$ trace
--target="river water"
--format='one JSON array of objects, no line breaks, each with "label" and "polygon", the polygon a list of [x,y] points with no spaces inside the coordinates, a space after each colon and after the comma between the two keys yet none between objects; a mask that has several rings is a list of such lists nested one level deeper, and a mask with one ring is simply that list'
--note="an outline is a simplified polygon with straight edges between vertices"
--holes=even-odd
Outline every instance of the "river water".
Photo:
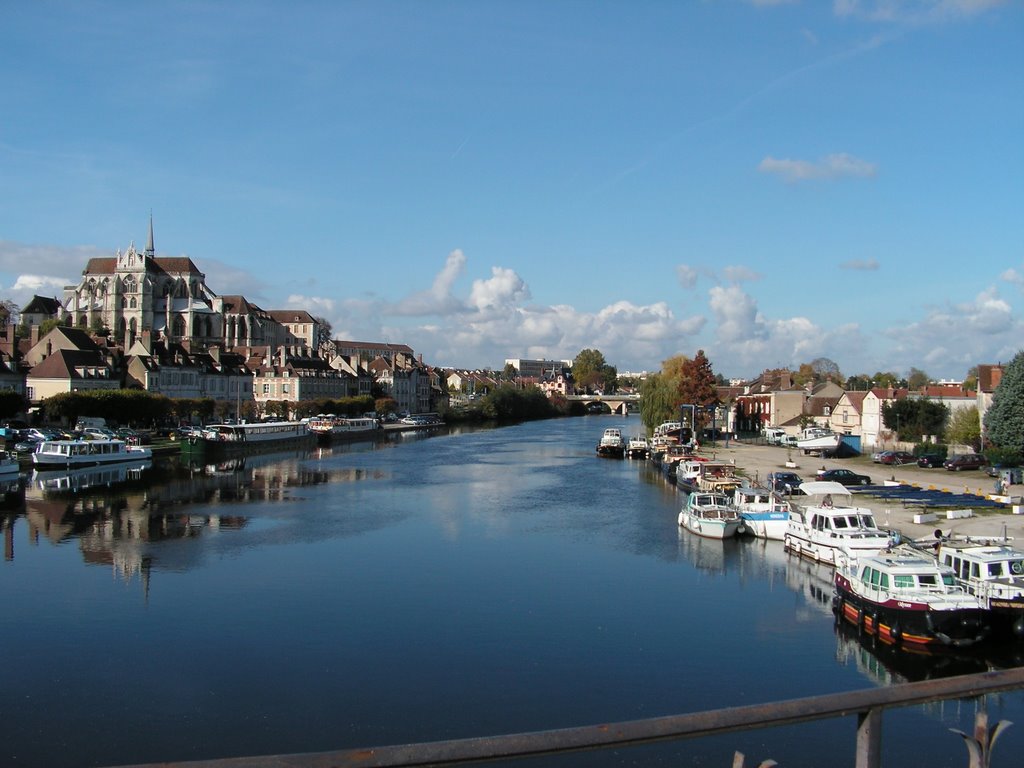
[{"label": "river water", "polygon": [[[592,416],[430,436],[391,436],[387,441],[249,458],[233,464],[192,468],[166,461],[97,489],[65,491],[29,486],[23,502],[4,511],[5,561],[0,567],[0,764],[20,766],[94,766],[339,749],[586,725],[797,698],[983,669],[1008,663],[1003,654],[931,658],[876,649],[833,624],[828,570],[788,558],[777,543],[708,541],[681,532],[676,523],[681,498],[642,462],[599,459],[593,450],[604,427],[640,428],[636,418]],[[752,765],[771,757],[784,766],[854,765],[855,717],[795,727],[524,763],[528,765],[646,765],[729,766],[738,748]],[[964,766],[968,754],[950,728],[972,731],[976,702],[957,702],[886,713],[883,760],[888,765]],[[989,697],[989,719],[1016,721],[1000,740],[992,766],[1015,766],[1024,752],[1024,693]]]}]

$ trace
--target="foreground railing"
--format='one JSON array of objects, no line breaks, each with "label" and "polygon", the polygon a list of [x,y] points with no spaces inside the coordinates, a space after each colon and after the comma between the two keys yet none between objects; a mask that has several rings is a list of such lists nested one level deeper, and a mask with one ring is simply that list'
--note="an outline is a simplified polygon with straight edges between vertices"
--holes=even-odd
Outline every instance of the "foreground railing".
[{"label": "foreground railing", "polygon": [[[980,697],[991,693],[1024,688],[1024,668],[1010,669],[900,685],[696,713],[598,725],[497,736],[315,753],[251,757],[159,764],[163,768],[327,768],[408,768],[414,766],[446,766],[508,759],[558,755],[575,752],[631,746],[797,724],[816,720],[857,716],[856,768],[876,768],[880,765],[883,712],[887,709],[919,705],[943,700]],[[983,709],[977,718],[974,735],[962,734],[967,742],[971,768],[987,767],[990,748],[1004,723],[989,731]],[[735,765],[742,766],[743,757],[737,753]]]}]

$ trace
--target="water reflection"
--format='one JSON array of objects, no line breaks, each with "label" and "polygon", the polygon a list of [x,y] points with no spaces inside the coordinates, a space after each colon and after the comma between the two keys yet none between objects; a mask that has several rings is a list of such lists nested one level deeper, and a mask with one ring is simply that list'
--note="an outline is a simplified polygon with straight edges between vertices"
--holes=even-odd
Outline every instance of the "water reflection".
[{"label": "water reflection", "polygon": [[[252,506],[301,501],[303,489],[329,483],[353,482],[384,477],[380,470],[322,467],[318,462],[332,454],[329,448],[310,451],[303,450],[239,457],[217,463],[189,462],[175,458],[64,470],[29,471],[24,479],[14,480],[4,486],[3,524],[6,561],[15,559],[15,530],[18,520],[24,517],[29,543],[44,541],[57,545],[76,539],[86,563],[110,565],[124,578],[147,573],[158,562],[147,545],[245,529],[257,508]],[[160,555],[160,566],[178,570],[202,559],[201,551],[177,549],[172,556],[165,548]]]}]

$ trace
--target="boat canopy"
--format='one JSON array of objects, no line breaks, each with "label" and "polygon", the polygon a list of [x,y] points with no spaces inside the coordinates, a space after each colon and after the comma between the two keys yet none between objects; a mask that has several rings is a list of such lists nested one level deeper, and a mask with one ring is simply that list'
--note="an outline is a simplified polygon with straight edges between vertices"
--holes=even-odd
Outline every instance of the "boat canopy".
[{"label": "boat canopy", "polygon": [[829,494],[834,495],[841,495],[845,497],[852,497],[851,491],[845,486],[835,481],[810,481],[801,483],[799,487],[802,492],[808,496]]}]

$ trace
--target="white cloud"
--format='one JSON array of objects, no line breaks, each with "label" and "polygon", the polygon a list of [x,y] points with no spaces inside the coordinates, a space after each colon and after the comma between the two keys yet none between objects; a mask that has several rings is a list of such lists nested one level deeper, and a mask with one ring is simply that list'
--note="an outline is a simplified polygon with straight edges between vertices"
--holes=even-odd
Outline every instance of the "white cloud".
[{"label": "white cloud", "polygon": [[11,291],[31,291],[37,294],[41,289],[52,293],[60,299],[63,287],[68,284],[68,280],[63,278],[26,274],[21,274],[17,279],[12,287]]},{"label": "white cloud", "polygon": [[468,305],[480,311],[500,311],[505,310],[517,303],[530,298],[530,291],[522,279],[512,270],[499,267],[492,267],[492,277],[487,280],[475,280],[468,301]]},{"label": "white cloud", "polygon": [[288,296],[285,309],[304,309],[314,316],[328,318],[334,313],[336,303],[333,299],[320,297],[310,297],[297,294],[293,294]]},{"label": "white cloud", "polygon": [[835,153],[827,156],[816,162],[788,159],[777,159],[770,156],[764,158],[758,166],[760,172],[780,175],[786,181],[792,183],[813,180],[827,180],[848,177],[858,177],[863,178],[876,176],[877,165],[845,153]]}]

